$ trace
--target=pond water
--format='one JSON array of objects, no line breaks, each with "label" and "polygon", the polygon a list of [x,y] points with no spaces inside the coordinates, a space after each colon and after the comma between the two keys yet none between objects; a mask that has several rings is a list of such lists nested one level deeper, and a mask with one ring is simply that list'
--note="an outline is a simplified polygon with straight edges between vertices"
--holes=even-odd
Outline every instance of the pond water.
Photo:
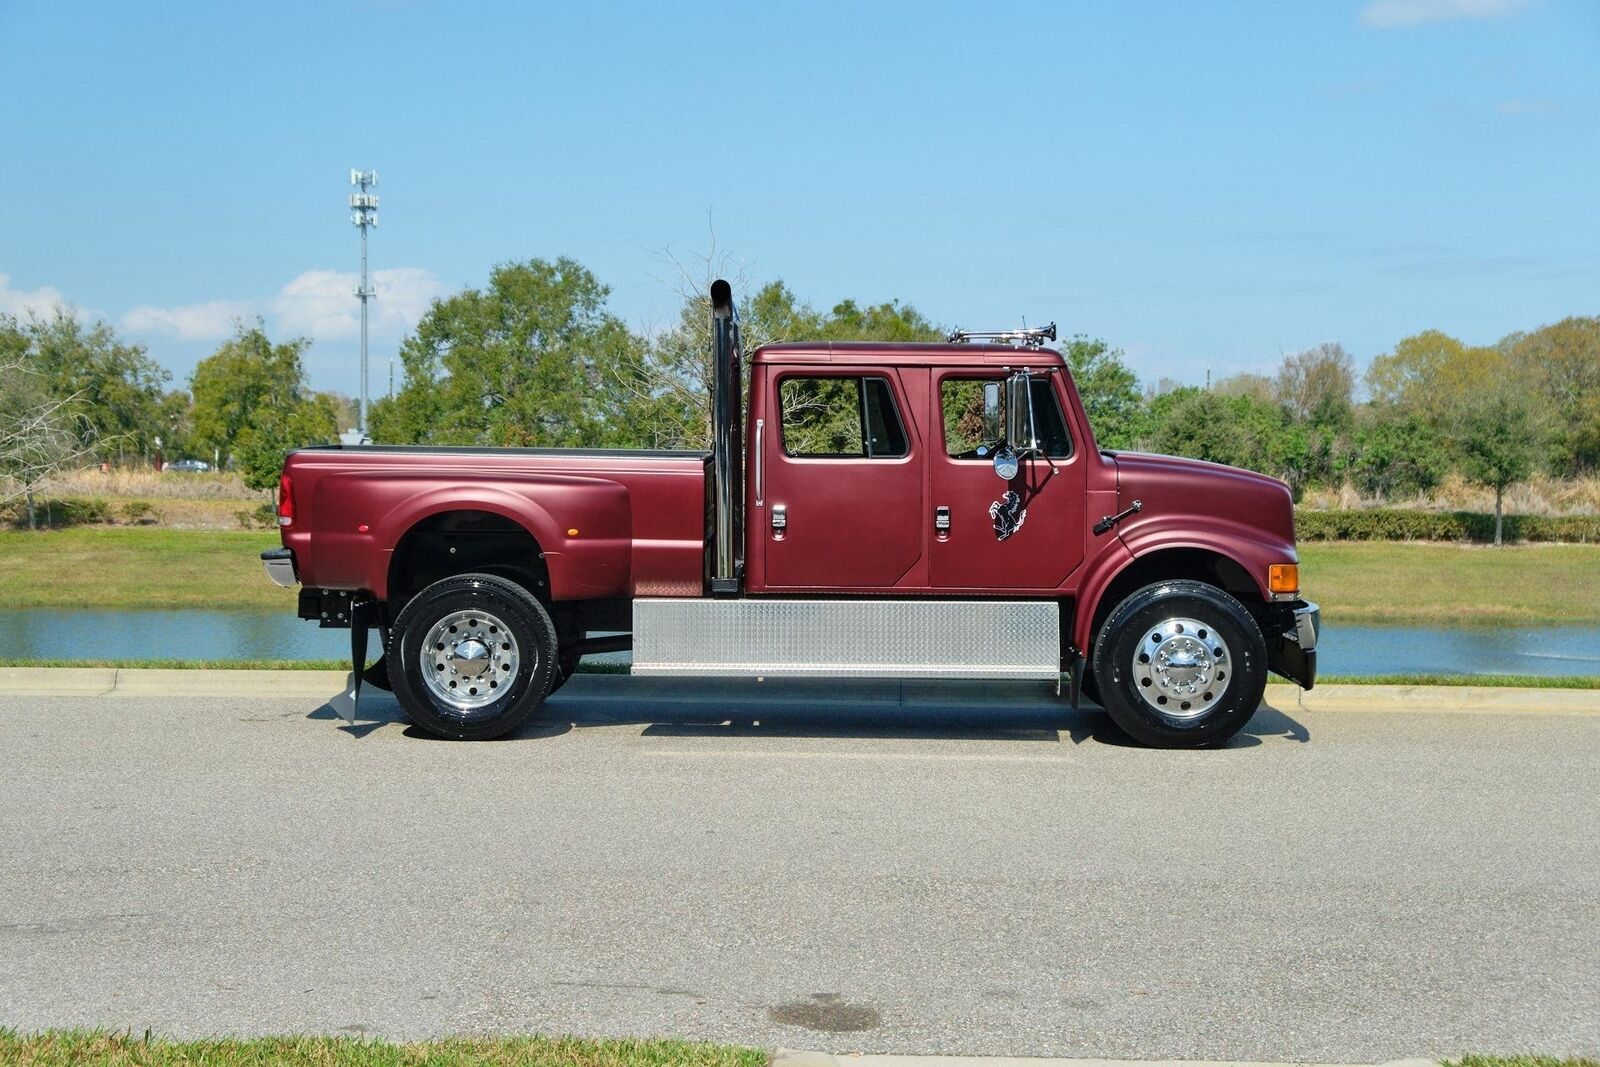
[{"label": "pond water", "polygon": [[[342,630],[326,630],[284,614],[212,611],[0,610],[0,656],[12,658],[71,659],[177,659],[200,660],[261,659],[338,659],[348,655],[349,634]],[[1460,673],[1465,674],[1600,675],[1600,626],[1500,629],[1345,627],[1329,622],[1319,652],[1320,674]],[[626,654],[598,657],[626,662]]]}]

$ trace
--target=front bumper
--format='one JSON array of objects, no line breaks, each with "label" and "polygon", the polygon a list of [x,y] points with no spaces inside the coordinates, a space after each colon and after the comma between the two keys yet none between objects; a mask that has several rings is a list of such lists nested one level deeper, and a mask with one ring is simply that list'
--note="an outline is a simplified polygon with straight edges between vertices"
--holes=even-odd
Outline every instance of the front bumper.
[{"label": "front bumper", "polygon": [[280,587],[293,588],[298,583],[293,552],[288,546],[263,552],[260,556],[268,578]]},{"label": "front bumper", "polygon": [[1313,689],[1316,675],[1316,651],[1320,635],[1320,609],[1317,604],[1305,601],[1296,601],[1288,604],[1276,605],[1267,639],[1269,669],[1285,677],[1308,690]]}]

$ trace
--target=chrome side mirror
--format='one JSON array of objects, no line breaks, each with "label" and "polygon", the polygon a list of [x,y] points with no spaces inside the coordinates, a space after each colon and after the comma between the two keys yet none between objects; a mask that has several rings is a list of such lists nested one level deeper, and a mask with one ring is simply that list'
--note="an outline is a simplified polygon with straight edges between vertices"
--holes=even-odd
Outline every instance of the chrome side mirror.
[{"label": "chrome side mirror", "polygon": [[1019,371],[1006,378],[1006,403],[1005,407],[1006,429],[1005,439],[1009,449],[1027,455],[1039,450],[1034,424],[1032,401],[1031,377],[1028,371]]},{"label": "chrome side mirror", "polygon": [[993,460],[993,464],[996,475],[1004,481],[1009,482],[1016,478],[1020,469],[1020,460],[1016,452],[1008,446],[1002,446],[996,453]]}]

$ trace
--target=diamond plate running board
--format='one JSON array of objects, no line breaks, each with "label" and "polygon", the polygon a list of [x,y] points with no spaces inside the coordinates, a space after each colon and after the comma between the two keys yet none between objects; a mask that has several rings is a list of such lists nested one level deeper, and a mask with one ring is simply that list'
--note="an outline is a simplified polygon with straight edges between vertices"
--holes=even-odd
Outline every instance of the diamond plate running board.
[{"label": "diamond plate running board", "polygon": [[1059,608],[1051,601],[973,601],[884,599],[858,600],[654,598],[633,601],[633,675],[1059,679],[1061,656]]}]

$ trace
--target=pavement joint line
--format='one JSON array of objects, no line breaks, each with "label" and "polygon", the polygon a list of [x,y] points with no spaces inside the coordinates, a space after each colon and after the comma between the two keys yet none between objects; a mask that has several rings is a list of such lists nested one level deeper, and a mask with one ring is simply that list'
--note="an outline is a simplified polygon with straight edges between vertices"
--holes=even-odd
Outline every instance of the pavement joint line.
[{"label": "pavement joint line", "polygon": [[706,750],[678,749],[642,749],[642,754],[661,757],[696,757],[741,759],[770,757],[786,759],[803,758],[903,761],[908,760],[988,763],[1057,763],[1070,762],[1070,750],[1059,755],[1018,755],[971,753],[929,753],[913,751],[872,752],[837,751],[793,751],[746,749],[741,748]]},{"label": "pavement joint line", "polygon": [[[167,669],[161,668],[0,667],[0,695],[107,697],[166,696],[264,697],[326,699],[341,691],[348,676],[345,671]],[[1434,714],[1569,717],[1600,717],[1600,690],[1453,686],[1333,685],[1305,692],[1291,685],[1274,683],[1269,685],[1262,705],[1299,714]],[[701,683],[684,681],[684,693],[663,692],[659,686],[623,675],[592,674],[559,700],[580,704],[626,699],[637,702],[760,701],[787,707],[823,706],[870,707],[888,702],[906,706],[1039,706],[1038,697],[986,697],[981,691],[905,697],[895,701],[869,691],[844,696],[709,692],[686,691]],[[739,680],[710,678],[711,686]]]},{"label": "pavement joint line", "polygon": [[1379,1064],[1368,1064],[1292,1061],[1059,1058],[1051,1057],[905,1055],[881,1054],[835,1054],[778,1048],[770,1056],[770,1067],[1440,1067],[1440,1061],[1423,1058],[1413,1058],[1385,1061]]}]

